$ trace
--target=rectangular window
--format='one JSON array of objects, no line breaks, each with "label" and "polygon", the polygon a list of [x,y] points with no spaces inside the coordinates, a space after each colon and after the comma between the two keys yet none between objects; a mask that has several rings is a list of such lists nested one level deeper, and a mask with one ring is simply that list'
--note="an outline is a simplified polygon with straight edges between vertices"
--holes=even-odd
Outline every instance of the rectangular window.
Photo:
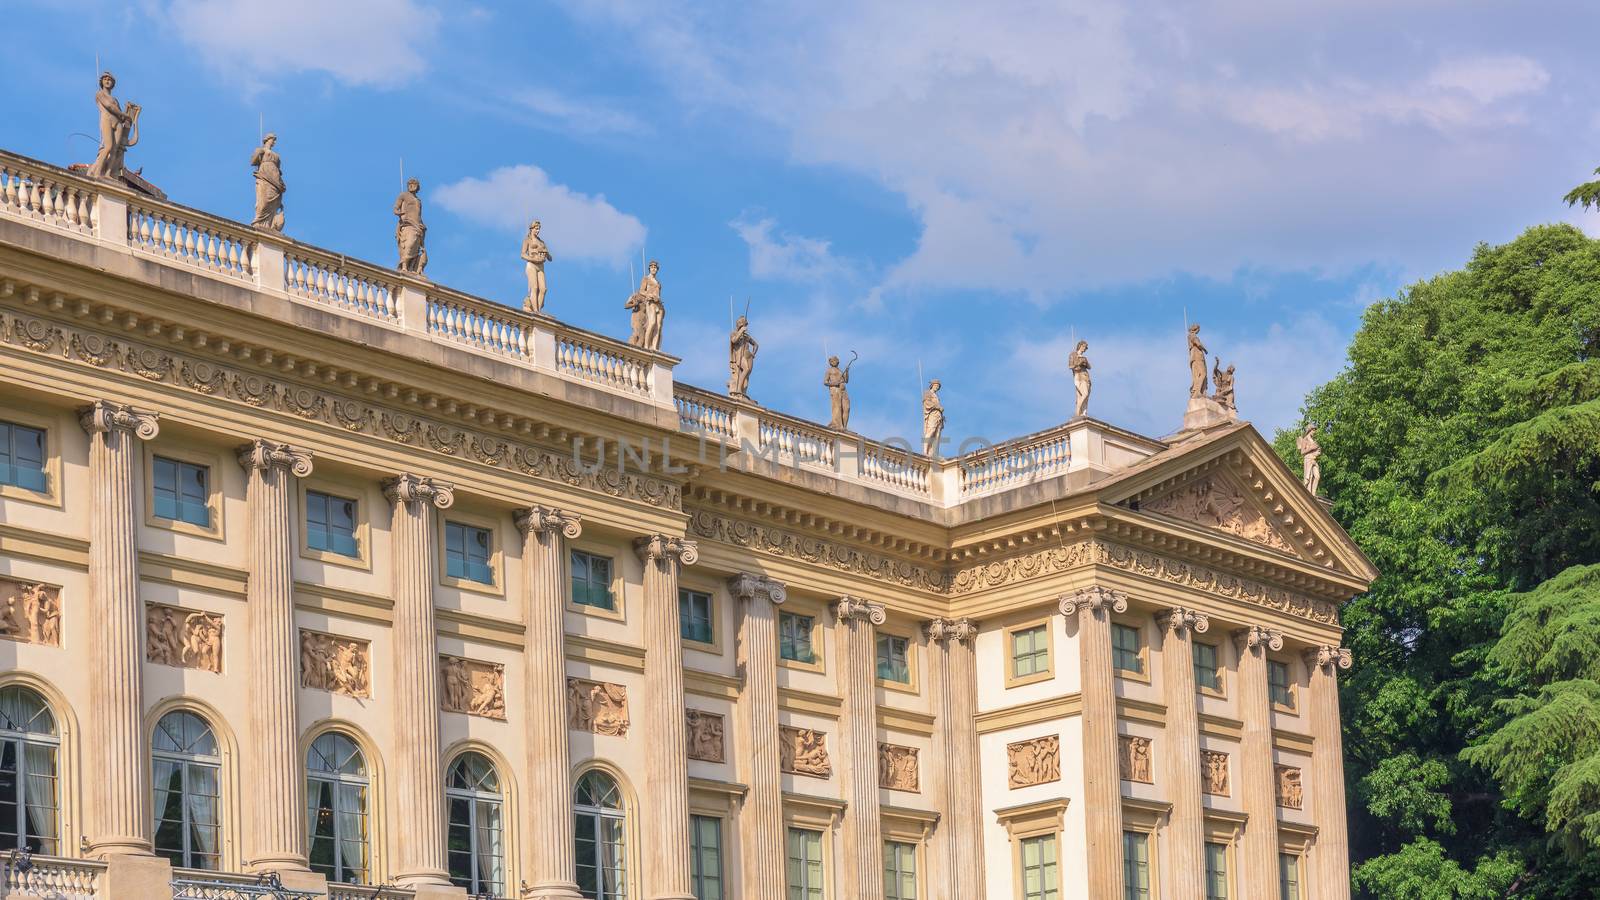
[{"label": "rectangular window", "polygon": [[446,573],[448,577],[490,585],[494,584],[494,575],[492,563],[493,537],[490,530],[447,520],[445,524]]},{"label": "rectangular window", "polygon": [[306,490],[306,542],[307,548],[353,558],[359,558],[360,554],[356,533],[357,519],[357,500],[336,496],[313,490]]},{"label": "rectangular window", "polygon": [[1020,876],[1023,900],[1058,900],[1060,892],[1057,856],[1057,839],[1055,835],[1044,835],[1023,839],[1020,844]]},{"label": "rectangular window", "polygon": [[1139,629],[1118,623],[1112,623],[1113,661],[1115,669],[1141,675],[1143,671],[1143,661],[1141,655],[1141,641]]},{"label": "rectangular window", "polygon": [[822,900],[825,896],[823,850],[823,834],[818,831],[790,827],[787,833],[787,874],[788,900]]},{"label": "rectangular window", "polygon": [[153,479],[154,517],[183,522],[205,528],[211,527],[211,511],[209,507],[209,467],[163,457],[155,456],[152,467]]},{"label": "rectangular window", "polygon": [[44,430],[0,421],[0,484],[14,486],[40,493],[48,492],[48,483],[45,466],[46,460],[46,434]]},{"label": "rectangular window", "polygon": [[917,900],[916,844],[893,841],[886,841],[884,845],[884,900]]},{"label": "rectangular window", "polygon": [[1149,835],[1144,832],[1124,832],[1124,895],[1127,900],[1147,900],[1151,897],[1150,878]]},{"label": "rectangular window", "polygon": [[1020,678],[1045,673],[1049,668],[1049,637],[1046,624],[1014,631],[1011,636],[1012,678]]},{"label": "rectangular window", "polygon": [[892,635],[878,634],[876,641],[876,667],[878,679],[903,684],[909,684],[911,680],[908,656],[909,650],[909,639]]},{"label": "rectangular window", "polygon": [[580,550],[572,550],[571,555],[572,600],[574,604],[589,606],[611,611],[616,611],[616,603],[611,584],[612,574],[612,559]]},{"label": "rectangular window", "polygon": [[686,589],[679,589],[679,596],[681,636],[683,640],[707,644],[714,643],[714,626],[712,597],[709,593]]},{"label": "rectangular window", "polygon": [[691,859],[691,883],[696,900],[720,900],[724,897],[722,867],[722,820],[716,817],[692,815],[690,820],[692,848]]},{"label": "rectangular window", "polygon": [[1218,665],[1218,647],[1214,645],[1196,642],[1192,645],[1193,667],[1194,677],[1197,687],[1221,692],[1221,675]]},{"label": "rectangular window", "polygon": [[1281,900],[1301,900],[1300,873],[1300,859],[1297,854],[1289,853],[1280,853],[1280,894]]},{"label": "rectangular window", "polygon": [[1272,703],[1293,709],[1294,699],[1290,678],[1289,666],[1285,663],[1269,659],[1268,665],[1269,689]]},{"label": "rectangular window", "polygon": [[812,640],[814,617],[785,612],[781,612],[779,622],[780,658],[808,664],[816,663]]},{"label": "rectangular window", "polygon": [[1205,862],[1206,900],[1229,900],[1229,886],[1227,866],[1227,845],[1208,841],[1205,845]]}]

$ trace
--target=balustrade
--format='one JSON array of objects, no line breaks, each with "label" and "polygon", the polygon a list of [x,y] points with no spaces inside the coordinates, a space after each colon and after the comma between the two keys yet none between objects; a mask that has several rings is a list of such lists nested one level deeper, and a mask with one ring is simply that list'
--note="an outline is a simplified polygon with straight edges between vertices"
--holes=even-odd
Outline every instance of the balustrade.
[{"label": "balustrade", "polygon": [[130,246],[142,251],[235,278],[254,278],[254,240],[245,234],[174,211],[158,210],[140,205],[128,204],[127,236]]},{"label": "balustrade", "polygon": [[486,351],[501,354],[525,361],[530,359],[529,338],[530,329],[522,323],[515,321],[507,308],[462,297],[437,297],[430,294],[427,300],[427,329],[430,334]]},{"label": "balustrade", "polygon": [[965,455],[958,460],[960,475],[960,496],[965,498],[1010,487],[1065,470],[1071,462],[1070,440],[1067,429],[1063,427]]},{"label": "balustrade", "polygon": [[898,450],[883,445],[869,444],[863,448],[861,472],[866,479],[879,482],[917,494],[927,494],[930,490],[930,479],[931,463],[926,459],[915,456],[903,450]]},{"label": "balustrade", "polygon": [[284,289],[289,293],[314,302],[325,304],[360,315],[398,324],[400,318],[396,298],[398,290],[394,282],[383,280],[376,269],[357,268],[329,257],[322,257],[308,253],[297,252],[284,254]]},{"label": "balustrade", "polygon": [[732,439],[736,437],[734,406],[725,399],[710,393],[691,388],[675,390],[674,402],[678,412],[680,427],[686,431],[711,435]]},{"label": "balustrade", "polygon": [[105,862],[21,854],[14,852],[9,859],[3,860],[4,870],[0,893],[6,896],[34,896],[62,900],[90,900],[103,896],[99,890],[101,877],[105,870]]},{"label": "balustrade", "polygon": [[53,176],[46,170],[5,160],[0,162],[0,210],[8,214],[43,222],[53,226],[81,233],[93,232],[97,193],[92,188]]},{"label": "balustrade", "polygon": [[569,332],[556,331],[556,371],[585,380],[598,383],[630,393],[645,395],[650,393],[650,366],[647,361],[628,356],[597,341],[592,341]]},{"label": "balustrade", "polygon": [[797,419],[779,418],[770,414],[763,414],[758,421],[759,448],[763,456],[770,456],[774,451],[780,458],[785,456],[796,462],[810,462],[833,468],[837,460],[837,439],[835,434],[819,426],[814,426]]}]

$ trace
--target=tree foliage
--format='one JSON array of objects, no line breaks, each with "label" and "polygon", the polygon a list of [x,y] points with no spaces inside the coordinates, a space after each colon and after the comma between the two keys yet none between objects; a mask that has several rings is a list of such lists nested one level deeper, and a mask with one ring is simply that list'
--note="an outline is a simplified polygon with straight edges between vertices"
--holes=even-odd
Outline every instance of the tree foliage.
[{"label": "tree foliage", "polygon": [[[1567,226],[1542,226],[1503,246],[1480,245],[1464,268],[1417,283],[1367,310],[1343,372],[1308,396],[1304,413],[1321,426],[1323,484],[1338,519],[1383,573],[1370,590],[1345,607],[1346,640],[1358,663],[1342,686],[1355,884],[1367,897],[1575,897],[1600,880],[1600,763],[1591,758],[1600,691],[1581,686],[1600,666],[1600,614],[1595,613],[1596,577],[1586,568],[1600,562],[1600,243]],[[1293,429],[1277,436],[1285,460],[1294,460]]]},{"label": "tree foliage", "polygon": [[[1569,206],[1580,205],[1585,209],[1600,207],[1600,179],[1579,185],[1569,192],[1564,199]],[[1596,169],[1596,174],[1600,174],[1600,169]]]}]

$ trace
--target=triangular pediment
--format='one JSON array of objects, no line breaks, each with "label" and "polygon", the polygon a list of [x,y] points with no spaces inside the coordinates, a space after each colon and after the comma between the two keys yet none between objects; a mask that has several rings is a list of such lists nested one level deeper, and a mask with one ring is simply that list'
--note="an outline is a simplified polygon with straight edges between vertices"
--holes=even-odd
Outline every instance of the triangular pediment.
[{"label": "triangular pediment", "polygon": [[1176,488],[1140,502],[1139,510],[1165,515],[1208,528],[1216,529],[1287,554],[1301,556],[1295,545],[1252,494],[1222,467],[1186,481]]}]

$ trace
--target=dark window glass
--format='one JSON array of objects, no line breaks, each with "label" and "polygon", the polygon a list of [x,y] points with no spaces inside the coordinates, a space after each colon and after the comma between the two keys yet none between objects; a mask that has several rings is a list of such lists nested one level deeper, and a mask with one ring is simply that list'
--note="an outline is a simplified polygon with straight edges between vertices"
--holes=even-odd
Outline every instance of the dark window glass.
[{"label": "dark window glass", "polygon": [[1215,691],[1221,691],[1221,675],[1218,662],[1218,648],[1214,645],[1196,642],[1192,646],[1193,668],[1194,676],[1197,686]]},{"label": "dark window glass", "polygon": [[1113,659],[1115,669],[1136,674],[1143,673],[1143,660],[1141,656],[1141,644],[1139,630],[1130,626],[1112,623]]},{"label": "dark window glass", "polygon": [[615,612],[616,604],[611,586],[612,574],[612,562],[610,558],[574,549],[571,554],[572,602],[576,604],[590,606]]},{"label": "dark window glass", "polygon": [[153,483],[154,515],[159,518],[184,522],[205,528],[211,527],[211,511],[209,507],[209,467],[157,456],[152,465]]},{"label": "dark window glass", "polygon": [[903,684],[909,684],[911,679],[908,656],[909,650],[909,641],[905,638],[891,635],[879,634],[876,640],[876,670],[878,679]]},{"label": "dark window glass", "polygon": [[449,577],[485,584],[494,584],[494,575],[491,561],[492,555],[492,533],[486,529],[454,522],[447,522],[445,528],[447,573]]},{"label": "dark window glass", "polygon": [[46,453],[46,434],[43,430],[10,423],[0,422],[0,483],[43,493],[49,488],[45,469]]},{"label": "dark window glass", "polygon": [[708,644],[714,641],[713,602],[711,595],[703,592],[686,589],[680,589],[679,593],[681,637],[685,640]]},{"label": "dark window glass", "polygon": [[812,635],[814,623],[814,617],[782,612],[779,621],[780,658],[810,664],[816,661],[812,643]]},{"label": "dark window glass", "polygon": [[1271,699],[1274,704],[1293,708],[1294,700],[1288,664],[1274,660],[1268,660],[1269,687]]},{"label": "dark window glass", "polygon": [[306,492],[306,539],[308,548],[359,559],[359,548],[356,536],[357,501],[312,490]]}]

